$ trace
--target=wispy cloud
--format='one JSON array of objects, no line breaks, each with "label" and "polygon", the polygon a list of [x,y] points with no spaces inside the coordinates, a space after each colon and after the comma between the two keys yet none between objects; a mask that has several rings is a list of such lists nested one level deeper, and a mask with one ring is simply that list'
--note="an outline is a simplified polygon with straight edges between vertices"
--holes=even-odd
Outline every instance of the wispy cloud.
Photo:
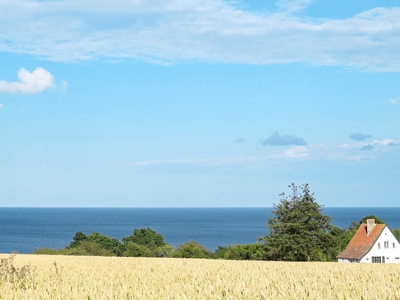
[{"label": "wispy cloud", "polygon": [[390,102],[391,104],[396,105],[400,104],[400,97],[396,97],[398,98],[394,98],[390,100]]},{"label": "wispy cloud", "polygon": [[19,82],[14,82],[0,81],[0,92],[12,93],[16,93],[33,94],[41,92],[46,89],[55,87],[54,77],[51,73],[42,68],[38,67],[32,73],[22,68],[19,70],[18,75]]},{"label": "wispy cloud", "polygon": [[242,143],[246,142],[246,140],[242,138],[240,138],[234,141],[237,143]]},{"label": "wispy cloud", "polygon": [[366,145],[360,148],[361,151],[370,151],[374,149],[374,146],[370,144]]},{"label": "wispy cloud", "polygon": [[315,2],[312,0],[278,0],[276,3],[276,5],[280,8],[285,11],[298,11],[302,10],[307,7],[313,2]]},{"label": "wispy cloud", "polygon": [[372,135],[366,135],[358,133],[354,133],[349,136],[349,138],[357,141],[363,141],[367,139],[372,137]]},{"label": "wispy cloud", "polygon": [[127,164],[127,166],[134,166],[139,167],[159,165],[201,165],[212,166],[225,165],[229,164],[231,165],[236,164],[247,163],[257,161],[266,160],[270,158],[266,156],[267,157],[236,157],[220,158],[196,159],[181,159],[159,160],[144,160],[131,163]]},{"label": "wispy cloud", "polygon": [[303,138],[296,137],[292,135],[285,135],[279,136],[279,132],[275,132],[268,138],[264,140],[262,144],[265,145],[270,145],[274,146],[281,145],[306,145],[306,143]]},{"label": "wispy cloud", "polygon": [[302,146],[297,146],[293,148],[285,151],[284,154],[284,156],[291,158],[304,158],[309,156],[310,155],[308,150],[306,147]]},{"label": "wispy cloud", "polygon": [[302,9],[312,2],[308,0],[277,1],[281,8],[274,12],[258,13],[242,10],[234,5],[234,1],[209,0],[130,1],[126,0],[114,1],[75,0],[69,1],[64,0],[54,1],[26,0],[22,1],[0,1],[0,51],[4,52],[29,54],[54,61],[74,62],[103,58],[107,60],[136,59],[159,63],[167,63],[183,61],[201,61],[217,63],[268,64],[305,63],[312,65],[347,66],[372,71],[400,71],[399,42],[400,26],[400,8],[376,8],[345,19],[321,19],[293,13]]},{"label": "wispy cloud", "polygon": [[3,106],[4,105],[0,103],[0,110]]},{"label": "wispy cloud", "polygon": [[386,138],[388,139],[378,140],[374,140],[372,144],[376,146],[376,145],[389,146],[394,146],[398,144],[399,143],[397,143],[392,139]]}]

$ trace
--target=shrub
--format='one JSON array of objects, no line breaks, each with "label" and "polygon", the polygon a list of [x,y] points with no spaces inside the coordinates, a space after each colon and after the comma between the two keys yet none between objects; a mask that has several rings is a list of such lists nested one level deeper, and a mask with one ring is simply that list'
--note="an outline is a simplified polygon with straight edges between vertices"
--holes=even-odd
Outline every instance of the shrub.
[{"label": "shrub", "polygon": [[143,245],[139,245],[139,244],[132,242],[128,242],[125,248],[127,249],[123,252],[122,256],[127,257],[152,257],[153,255],[152,250],[147,247]]},{"label": "shrub", "polygon": [[212,256],[212,252],[200,244],[194,241],[190,241],[188,242],[183,244],[173,253],[173,257],[178,258],[211,258]]},{"label": "shrub", "polygon": [[103,248],[102,245],[96,242],[87,240],[85,240],[81,242],[80,247],[75,250],[78,250],[75,255],[81,255],[100,256],[116,256],[116,254],[110,250]]}]

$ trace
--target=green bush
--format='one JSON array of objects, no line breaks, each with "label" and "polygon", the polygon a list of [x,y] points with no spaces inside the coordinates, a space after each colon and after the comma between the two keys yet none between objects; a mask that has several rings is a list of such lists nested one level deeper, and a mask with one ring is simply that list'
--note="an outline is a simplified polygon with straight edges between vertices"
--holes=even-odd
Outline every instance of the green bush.
[{"label": "green bush", "polygon": [[230,246],[226,247],[219,246],[215,252],[213,257],[217,259],[240,260],[262,260],[264,255],[264,249],[262,244],[256,243],[255,244],[235,245]]},{"label": "green bush", "polygon": [[194,241],[190,241],[188,242],[183,244],[173,253],[173,257],[178,258],[212,258],[213,253],[200,244]]},{"label": "green bush", "polygon": [[94,241],[87,240],[83,240],[85,241],[82,241],[79,247],[74,250],[76,250],[76,254],[74,255],[80,255],[99,256],[116,256],[116,254],[112,251],[105,248],[100,244]]},{"label": "green bush", "polygon": [[136,243],[132,242],[128,242],[125,247],[125,251],[123,252],[122,256],[127,257],[150,257],[154,256],[152,250],[147,247],[143,245],[140,245]]},{"label": "green bush", "polygon": [[118,239],[112,238],[96,232],[93,233],[88,235],[87,234],[86,239],[85,239],[81,241],[80,242],[82,248],[82,245],[88,242],[93,242],[95,243],[108,252],[110,252],[117,256],[121,256],[124,250],[124,248],[120,241]]}]

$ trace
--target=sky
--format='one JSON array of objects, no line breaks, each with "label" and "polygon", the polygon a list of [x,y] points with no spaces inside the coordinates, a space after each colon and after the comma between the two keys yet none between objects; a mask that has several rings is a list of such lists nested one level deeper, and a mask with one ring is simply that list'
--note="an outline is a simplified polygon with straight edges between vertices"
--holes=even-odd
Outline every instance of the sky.
[{"label": "sky", "polygon": [[308,184],[318,203],[327,207],[393,207],[399,204],[400,154],[400,4],[393,0],[245,0],[115,0],[0,0],[0,206],[7,207],[270,207],[278,203],[282,192],[290,195],[289,184]]}]

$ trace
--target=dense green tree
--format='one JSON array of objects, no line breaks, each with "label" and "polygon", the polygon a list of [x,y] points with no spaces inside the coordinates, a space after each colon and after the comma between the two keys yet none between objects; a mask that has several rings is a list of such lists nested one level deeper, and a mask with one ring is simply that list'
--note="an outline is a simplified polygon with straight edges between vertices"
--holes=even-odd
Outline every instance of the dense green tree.
[{"label": "dense green tree", "polygon": [[228,247],[222,246],[218,246],[218,247],[213,254],[213,258],[218,259],[226,259],[225,256],[225,255],[229,249]]},{"label": "dense green tree", "polygon": [[133,234],[129,236],[122,239],[124,243],[133,242],[139,245],[143,245],[148,247],[153,250],[154,250],[159,247],[164,246],[167,244],[164,240],[162,234],[160,234],[149,228],[143,228],[139,229],[134,229],[134,230]]},{"label": "dense green tree", "polygon": [[153,251],[152,253],[151,249],[144,245],[142,245],[132,242],[127,242],[125,247],[125,251],[123,252],[122,256],[129,257],[152,257],[153,255]]},{"label": "dense green tree", "polygon": [[172,246],[166,243],[166,244],[157,248],[153,251],[153,256],[158,257],[172,257],[176,249]]},{"label": "dense green tree", "polygon": [[106,250],[111,252],[118,256],[121,256],[124,250],[124,248],[120,241],[118,239],[107,236],[100,233],[95,232],[86,236],[86,241],[97,243],[100,247],[105,249]]},{"label": "dense green tree", "polygon": [[104,248],[101,244],[95,241],[91,240],[83,240],[80,245],[76,250],[78,251],[77,252],[71,255],[82,255],[101,256],[116,256],[116,253],[109,249]]},{"label": "dense green tree", "polygon": [[267,225],[268,225],[270,234],[262,239],[265,243],[266,255],[268,259],[277,260],[302,261],[319,260],[321,253],[325,253],[334,243],[330,231],[332,228],[329,217],[322,214],[322,208],[316,201],[313,193],[310,192],[309,185],[305,184],[300,187],[293,183],[289,186],[292,190],[292,194],[287,198],[283,192],[281,195],[281,200],[279,204],[274,204],[274,210],[272,211],[275,217],[269,219]]},{"label": "dense green tree", "polygon": [[68,248],[75,248],[79,246],[81,242],[82,241],[86,239],[86,235],[81,231],[77,231],[79,232],[76,232],[74,238],[73,236],[73,240],[70,244]]},{"label": "dense green tree", "polygon": [[366,223],[367,221],[367,219],[375,219],[375,223],[378,224],[385,224],[385,222],[378,218],[373,215],[370,215],[366,216],[360,220],[359,224]]},{"label": "dense green tree", "polygon": [[232,245],[227,247],[219,246],[212,256],[216,259],[239,260],[260,260],[264,259],[265,253],[264,249],[264,245],[260,243],[254,243],[256,244]]},{"label": "dense green tree", "polygon": [[188,242],[183,244],[179,247],[176,250],[173,254],[173,257],[178,258],[211,258],[212,256],[212,252],[200,244],[194,241],[190,241]]}]

